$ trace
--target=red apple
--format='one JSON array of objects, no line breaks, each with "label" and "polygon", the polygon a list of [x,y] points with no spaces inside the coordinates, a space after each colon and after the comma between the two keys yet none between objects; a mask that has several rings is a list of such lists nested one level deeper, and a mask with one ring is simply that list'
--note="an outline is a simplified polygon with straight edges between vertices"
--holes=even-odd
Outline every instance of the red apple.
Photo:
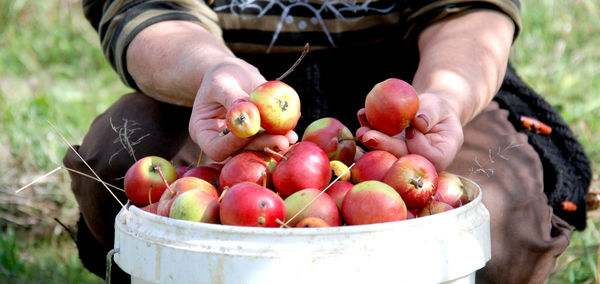
[{"label": "red apple", "polygon": [[301,141],[310,141],[316,144],[324,150],[330,160],[337,160],[342,162],[348,166],[354,162],[354,158],[356,151],[356,144],[355,139],[351,131],[337,119],[330,117],[325,117],[313,121],[305,130]]},{"label": "red apple", "polygon": [[389,152],[381,150],[374,150],[366,153],[356,160],[354,166],[351,170],[352,183],[357,184],[364,181],[371,180],[375,180],[382,181],[385,174],[392,165],[392,164],[396,162],[398,158]]},{"label": "red apple", "polygon": [[299,222],[296,225],[297,228],[307,228],[326,227],[332,227],[328,224],[323,219],[316,217],[308,217],[303,219]]},{"label": "red apple", "polygon": [[436,214],[448,211],[453,209],[455,208],[446,203],[438,201],[432,200],[432,201],[421,209],[417,215],[418,217],[422,217]]},{"label": "red apple", "polygon": [[409,209],[421,208],[427,204],[432,200],[437,188],[438,178],[437,172],[434,165],[426,158],[417,154],[409,154],[399,158],[386,173],[383,179],[383,182],[393,187],[401,196]]},{"label": "red apple", "polygon": [[456,175],[446,171],[438,172],[438,184],[436,192],[434,196],[434,200],[443,202],[448,204],[455,208],[459,207],[469,202],[469,197],[460,178]]},{"label": "red apple", "polygon": [[177,173],[178,178],[183,177],[184,174],[189,170],[193,168],[194,167],[184,166],[175,166],[175,169]]},{"label": "red apple", "polygon": [[219,180],[219,187],[221,192],[226,187],[230,187],[240,182],[249,181],[263,186],[270,187],[272,177],[269,165],[273,160],[271,157],[263,153],[254,151],[247,151],[238,154],[231,158],[224,166],[220,173]]},{"label": "red apple", "polygon": [[307,188],[296,192],[284,199],[286,207],[286,222],[289,226],[294,227],[303,219],[309,217],[319,217],[331,226],[340,226],[342,225],[340,212],[334,200],[330,196],[325,193],[321,194],[321,190],[313,188]]},{"label": "red apple", "polygon": [[400,79],[390,78],[375,85],[371,91],[367,95],[365,102],[365,114],[369,123],[373,128],[391,136],[401,133],[409,124],[409,123],[415,116],[419,107],[419,98],[417,93],[413,87],[408,83]]},{"label": "red apple", "polygon": [[220,170],[212,166],[200,166],[196,167],[192,167],[185,173],[180,177],[194,177],[202,179],[212,184],[215,188],[219,188],[219,184]]},{"label": "red apple", "polygon": [[170,211],[169,217],[176,219],[189,221],[219,224],[219,203],[218,198],[216,198],[212,195],[200,189],[193,189],[182,193],[175,198]]},{"label": "red apple", "polygon": [[283,222],[286,215],[285,203],[281,197],[269,189],[251,182],[242,182],[234,185],[225,192],[221,202],[220,213],[221,223],[225,225],[251,226],[258,227],[277,227],[281,225],[277,221]]},{"label": "red apple", "polygon": [[190,176],[186,177],[183,177],[173,182],[170,186],[173,194],[167,190],[164,191],[158,203],[157,215],[159,215],[168,217],[173,203],[176,197],[187,191],[196,189],[204,191],[210,195],[218,199],[219,195],[216,188],[213,185],[202,179]]},{"label": "red apple", "polygon": [[345,221],[348,225],[355,225],[381,223],[405,220],[407,216],[407,209],[405,204],[399,194],[390,186],[382,182],[374,180],[368,180],[355,185],[348,192],[345,197],[342,204],[342,214]]},{"label": "red apple", "polygon": [[256,105],[260,113],[261,125],[267,132],[275,134],[284,134],[294,129],[300,117],[300,100],[298,95],[294,89],[282,81],[273,80],[265,82],[259,86],[250,94],[249,101]]},{"label": "red apple", "polygon": [[[139,160],[129,167],[124,178],[124,187],[126,195],[130,203],[140,208],[153,203],[157,202],[168,185],[178,178],[177,173],[173,165],[164,158],[156,156],[148,156]],[[165,179],[162,178],[159,169]]]},{"label": "red apple", "polygon": [[157,214],[158,215],[157,209],[158,207],[158,203],[154,203],[147,205],[139,209],[141,209],[145,211],[153,214]]},{"label": "red apple", "polygon": [[226,118],[225,119],[228,130],[233,134],[241,138],[247,138],[253,136],[259,132],[261,125],[261,120],[259,110],[256,105],[248,101],[240,101],[229,108],[226,114]]},{"label": "red apple", "polygon": [[342,203],[344,198],[346,194],[354,185],[350,182],[339,180],[335,182],[327,189],[326,193],[335,201],[337,206],[340,211],[341,209]]},{"label": "red apple", "polygon": [[329,160],[322,149],[312,142],[306,141],[301,141],[291,146],[282,159],[278,162],[273,171],[273,186],[283,199],[300,190],[308,188],[324,189],[330,182],[332,171]]}]

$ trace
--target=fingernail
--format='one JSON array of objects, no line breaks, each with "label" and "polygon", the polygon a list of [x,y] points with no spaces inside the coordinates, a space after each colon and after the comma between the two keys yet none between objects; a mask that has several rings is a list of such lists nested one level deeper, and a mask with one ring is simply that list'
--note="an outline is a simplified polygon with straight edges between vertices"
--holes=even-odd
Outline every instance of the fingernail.
[{"label": "fingernail", "polygon": [[427,115],[423,114],[419,114],[418,116],[417,114],[417,117],[423,120],[426,124],[427,129],[429,129],[429,119]]},{"label": "fingernail", "polygon": [[406,131],[405,135],[407,139],[412,139],[414,137],[415,133],[414,131],[415,131],[413,127],[409,127],[404,131]]},{"label": "fingernail", "polygon": [[367,147],[376,147],[378,145],[378,141],[377,141],[373,138],[368,139],[367,141],[363,142]]}]

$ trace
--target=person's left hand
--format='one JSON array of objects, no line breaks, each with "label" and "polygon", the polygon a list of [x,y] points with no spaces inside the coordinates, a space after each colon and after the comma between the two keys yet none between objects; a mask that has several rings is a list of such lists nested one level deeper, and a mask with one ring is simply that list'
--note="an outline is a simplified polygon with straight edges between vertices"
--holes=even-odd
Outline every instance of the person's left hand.
[{"label": "person's left hand", "polygon": [[425,157],[434,164],[438,171],[445,169],[453,160],[462,145],[464,139],[462,127],[459,116],[450,106],[450,104],[440,95],[428,93],[424,93],[419,95],[420,102],[419,109],[417,114],[405,131],[393,137],[371,128],[365,114],[364,109],[359,110],[357,114],[361,126],[356,132],[356,137],[366,146],[371,150],[384,150],[393,154],[398,157],[408,154],[419,154]]}]

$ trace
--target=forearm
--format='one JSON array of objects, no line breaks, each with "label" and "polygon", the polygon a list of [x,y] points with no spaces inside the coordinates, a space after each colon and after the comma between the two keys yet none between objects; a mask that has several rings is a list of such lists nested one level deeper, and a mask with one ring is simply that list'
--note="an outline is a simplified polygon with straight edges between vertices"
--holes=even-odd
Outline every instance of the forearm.
[{"label": "forearm", "polygon": [[191,106],[202,81],[205,71],[214,66],[235,57],[231,51],[227,48],[221,39],[216,37],[197,24],[185,21],[164,21],[149,26],[136,35],[129,47],[126,54],[127,66],[129,72],[142,92],[158,100],[178,105]]},{"label": "forearm", "polygon": [[515,28],[513,22],[506,16],[498,12],[485,10],[479,10],[437,23],[425,29],[419,37],[419,43],[420,62],[412,84],[421,95],[426,93],[442,95],[452,109],[458,114],[463,125],[484,109],[499,89],[505,73]]}]

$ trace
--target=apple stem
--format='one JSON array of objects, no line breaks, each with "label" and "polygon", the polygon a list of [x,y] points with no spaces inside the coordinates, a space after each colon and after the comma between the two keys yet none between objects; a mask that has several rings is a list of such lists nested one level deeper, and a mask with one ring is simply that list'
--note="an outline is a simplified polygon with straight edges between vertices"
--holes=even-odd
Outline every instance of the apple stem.
[{"label": "apple stem", "polygon": [[158,172],[161,178],[165,184],[167,189],[168,189],[172,196],[175,196],[175,194],[171,188],[170,188],[169,184],[164,176],[164,175],[160,166],[157,166],[156,169]]},{"label": "apple stem", "polygon": [[226,186],[223,189],[223,190],[220,196],[219,197],[218,201],[219,201],[220,203],[223,198],[225,194],[229,188],[230,187]]},{"label": "apple stem", "polygon": [[203,152],[201,148],[200,151],[197,163],[197,167],[199,167],[201,164],[202,159],[203,155]]},{"label": "apple stem", "polygon": [[281,159],[288,160],[286,159],[288,158],[283,155],[279,153],[268,147],[265,147],[264,150],[264,152],[275,155],[281,158]]},{"label": "apple stem", "polygon": [[413,185],[414,187],[418,189],[422,187],[423,185],[423,181],[422,183],[421,178],[420,176],[416,179],[409,178],[411,179],[409,179],[409,183]]},{"label": "apple stem", "polygon": [[286,77],[292,72],[294,71],[294,70],[299,64],[308,52],[309,50],[309,45],[307,42],[305,45],[302,53],[295,63],[283,74],[276,79],[277,81],[281,81],[282,80]]}]

